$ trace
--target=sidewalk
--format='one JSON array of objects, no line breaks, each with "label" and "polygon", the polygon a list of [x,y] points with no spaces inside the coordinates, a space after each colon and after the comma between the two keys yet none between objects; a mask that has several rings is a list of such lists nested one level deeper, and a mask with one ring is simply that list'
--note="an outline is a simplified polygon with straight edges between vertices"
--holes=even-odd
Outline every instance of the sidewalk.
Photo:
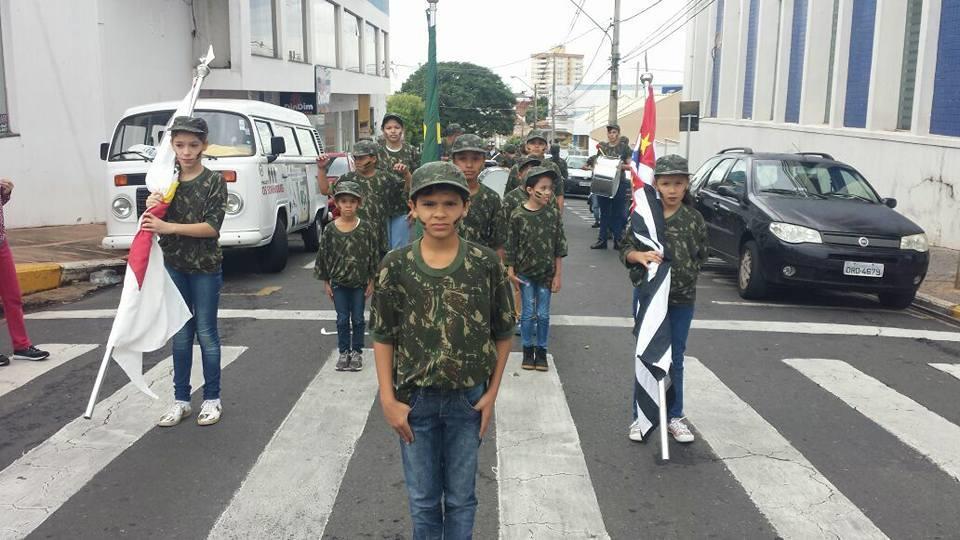
[{"label": "sidewalk", "polygon": [[919,290],[915,304],[938,313],[960,320],[960,289],[955,287],[960,257],[960,251],[944,248],[930,247],[930,263],[927,275]]},{"label": "sidewalk", "polygon": [[57,288],[75,282],[88,280],[91,272],[111,267],[122,274],[125,261],[126,251],[107,250],[100,247],[100,242],[106,234],[105,224],[82,225],[8,229],[6,233],[16,264],[18,278],[24,295]]}]

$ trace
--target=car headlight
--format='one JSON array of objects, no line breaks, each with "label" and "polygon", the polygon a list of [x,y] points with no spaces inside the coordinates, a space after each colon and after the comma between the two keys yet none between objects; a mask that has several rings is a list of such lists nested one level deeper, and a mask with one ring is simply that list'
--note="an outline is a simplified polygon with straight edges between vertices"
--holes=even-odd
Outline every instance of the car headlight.
[{"label": "car headlight", "polygon": [[132,215],[133,207],[131,201],[127,197],[119,196],[112,201],[112,211],[115,217],[122,220],[128,218]]},{"label": "car headlight", "polygon": [[902,237],[900,243],[900,249],[905,250],[914,250],[920,252],[927,252],[929,248],[928,242],[925,234],[922,233]]},{"label": "car headlight", "polygon": [[813,229],[793,224],[778,222],[770,222],[769,229],[776,237],[785,242],[794,244],[805,243],[822,243],[822,238],[819,232]]},{"label": "car headlight", "polygon": [[232,192],[228,194],[226,202],[226,213],[231,215],[235,215],[241,211],[243,207],[243,201],[241,197],[237,194]]}]

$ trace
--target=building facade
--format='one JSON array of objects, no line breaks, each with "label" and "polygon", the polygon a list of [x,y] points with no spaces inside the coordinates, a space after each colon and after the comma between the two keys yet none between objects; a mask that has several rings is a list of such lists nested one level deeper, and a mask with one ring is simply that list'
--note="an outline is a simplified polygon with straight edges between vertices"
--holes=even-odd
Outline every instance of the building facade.
[{"label": "building facade", "polygon": [[4,210],[8,228],[103,222],[108,208],[106,167],[99,157],[98,144],[111,138],[114,127],[128,107],[147,103],[182,99],[188,88],[197,59],[212,43],[216,57],[204,86],[204,96],[253,98],[303,111],[319,129],[328,150],[343,149],[363,134],[372,134],[385,111],[389,84],[389,9],[387,0],[65,0],[30,1],[0,0],[0,176],[15,180],[14,200]]},{"label": "building facade", "polygon": [[717,0],[688,23],[684,90],[686,99],[700,101],[700,132],[693,134],[690,153],[694,166],[723,147],[747,146],[759,151],[823,151],[851,165],[866,176],[882,196],[898,198],[898,210],[923,226],[932,244],[960,249],[960,32],[960,0]]},{"label": "building facade", "polygon": [[564,46],[554,48],[549,51],[531,55],[530,64],[530,79],[539,96],[549,96],[556,75],[556,85],[574,85],[583,78],[583,55],[566,53]]}]

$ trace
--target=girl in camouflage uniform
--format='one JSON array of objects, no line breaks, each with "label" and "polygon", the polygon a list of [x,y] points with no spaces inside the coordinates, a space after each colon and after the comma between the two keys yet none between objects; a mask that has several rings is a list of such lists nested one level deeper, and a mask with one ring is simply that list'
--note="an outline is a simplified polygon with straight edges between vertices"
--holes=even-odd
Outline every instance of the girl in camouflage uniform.
[{"label": "girl in camouflage uniform", "polygon": [[395,249],[410,243],[410,222],[408,218],[409,210],[407,205],[411,176],[420,163],[420,155],[418,149],[406,142],[404,138],[405,127],[402,119],[399,115],[388,113],[383,118],[381,125],[383,136],[378,142],[377,167],[387,172],[393,173],[398,184],[399,195],[387,202],[389,247]]}]

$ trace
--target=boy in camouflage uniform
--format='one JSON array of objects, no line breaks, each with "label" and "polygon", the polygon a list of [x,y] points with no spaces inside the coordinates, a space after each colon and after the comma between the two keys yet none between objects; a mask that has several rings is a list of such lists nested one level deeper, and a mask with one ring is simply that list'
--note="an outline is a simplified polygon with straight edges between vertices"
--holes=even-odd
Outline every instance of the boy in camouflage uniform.
[{"label": "boy in camouflage uniform", "polygon": [[386,255],[380,268],[371,305],[371,322],[381,404],[385,418],[401,439],[402,459],[413,524],[413,538],[471,538],[477,503],[475,494],[478,448],[490,420],[510,348],[514,322],[509,282],[497,255],[487,248],[462,240],[455,231],[469,205],[469,189],[464,175],[451,163],[433,162],[420,167],[413,175],[410,207],[424,226],[424,237]]},{"label": "boy in camouflage uniform", "polygon": [[382,136],[378,142],[377,168],[394,174],[399,185],[400,195],[387,202],[389,241],[390,248],[394,249],[410,242],[410,225],[407,203],[411,174],[420,165],[420,151],[405,141],[404,136],[405,127],[403,120],[399,115],[388,113],[383,118],[381,124]]},{"label": "boy in camouflage uniform", "polygon": [[[694,442],[694,436],[683,417],[683,366],[686,343],[694,313],[697,280],[700,269],[708,257],[708,238],[704,218],[689,202],[689,173],[686,159],[678,155],[669,155],[658,158],[655,167],[655,186],[660,194],[665,220],[665,244],[671,263],[671,279],[667,313],[671,330],[672,362],[669,373],[673,390],[667,401],[668,430],[677,442],[685,443]],[[654,252],[627,230],[622,244],[619,256],[629,271],[630,278],[635,287],[633,311],[636,314],[640,288],[646,284],[646,269],[651,262],[662,263],[664,254]],[[629,433],[630,440],[642,440],[642,431],[634,422]]]},{"label": "boy in camouflage uniform", "polygon": [[498,155],[496,159],[498,166],[506,168],[511,168],[516,164],[518,156],[517,155],[517,146],[511,143],[505,145],[501,154]]},{"label": "boy in camouflage uniform", "polygon": [[528,199],[523,205],[513,211],[508,227],[505,262],[509,278],[519,287],[522,300],[521,323],[521,335],[523,350],[522,368],[528,370],[548,371],[547,344],[549,333],[549,314],[551,294],[559,292],[561,285],[562,258],[567,255],[567,244],[559,211],[553,203],[553,184],[556,180],[556,172],[546,167],[539,166],[530,170],[523,183]]},{"label": "boy in camouflage uniform", "polygon": [[334,189],[335,203],[341,215],[323,231],[316,259],[314,272],[316,279],[323,280],[326,294],[334,302],[337,318],[338,347],[340,355],[336,364],[336,371],[360,371],[362,367],[362,353],[365,327],[364,316],[365,300],[373,293],[373,281],[380,259],[379,246],[370,223],[358,219],[357,212],[362,203],[361,187],[353,181],[338,181]]},{"label": "boy in camouflage uniform", "polygon": [[[498,223],[497,230],[500,235],[499,244],[506,245],[509,225],[512,213],[526,201],[528,197],[525,187],[521,184],[512,190],[506,192],[503,198]],[[519,159],[517,163],[518,174],[520,178],[525,178],[529,170],[540,165],[541,159],[531,156],[524,156]],[[519,288],[514,288],[514,304],[517,321],[516,335],[520,335],[519,321],[521,313],[521,300]]]},{"label": "boy in camouflage uniform", "polygon": [[450,123],[443,131],[443,139],[441,143],[441,150],[440,157],[442,161],[448,161],[451,157],[451,149],[455,141],[460,135],[464,134],[463,128],[458,123]]},{"label": "boy in camouflage uniform", "polygon": [[[600,212],[600,229],[597,243],[590,245],[591,249],[606,249],[608,236],[612,236],[615,250],[620,248],[619,240],[626,223],[626,213],[629,206],[628,202],[632,191],[629,178],[624,172],[630,168],[626,163],[621,165],[620,179],[617,194],[613,197],[596,196],[595,200]],[[632,150],[629,145],[629,139],[620,136],[620,126],[611,123],[607,128],[608,141],[598,144],[598,153],[590,158],[591,167],[599,156],[624,158],[632,156]]]},{"label": "boy in camouflage uniform", "polygon": [[[564,185],[561,173],[556,164],[546,159],[544,154],[547,148],[547,136],[542,130],[532,130],[527,136],[525,142],[526,156],[531,156],[536,158],[541,161],[540,165],[553,170],[556,174],[554,182],[554,187],[555,201],[558,208],[562,211],[564,202]],[[505,190],[506,193],[519,187],[523,184],[518,167],[514,166],[510,172]]]},{"label": "boy in camouflage uniform", "polygon": [[[371,224],[381,254],[388,252],[388,206],[392,200],[400,196],[400,184],[392,174],[377,168],[377,159],[378,145],[370,140],[361,140],[354,144],[352,153],[356,170],[346,173],[337,180],[354,182],[359,186],[363,204],[357,210],[357,217]],[[317,158],[319,188],[321,193],[328,196],[332,195],[331,185],[327,177],[327,167],[330,159],[324,154]]]},{"label": "boy in camouflage uniform", "polygon": [[452,161],[466,177],[470,192],[469,211],[459,224],[459,233],[462,238],[495,250],[502,249],[502,234],[498,228],[503,225],[500,219],[501,198],[493,189],[479,183],[478,178],[485,165],[485,157],[480,146],[482,142],[479,136],[472,134],[464,134],[457,138],[451,150]]}]

